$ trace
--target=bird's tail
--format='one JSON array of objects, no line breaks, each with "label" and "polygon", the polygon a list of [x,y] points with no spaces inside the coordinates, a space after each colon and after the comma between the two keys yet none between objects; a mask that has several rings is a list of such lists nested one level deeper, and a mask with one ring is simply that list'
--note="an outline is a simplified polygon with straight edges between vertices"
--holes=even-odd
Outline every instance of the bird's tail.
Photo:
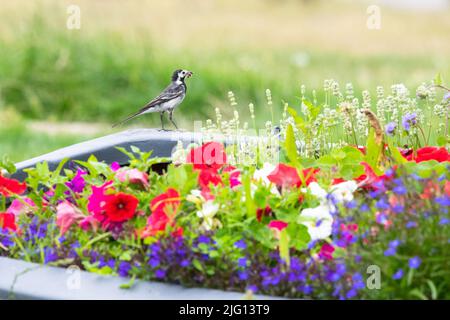
[{"label": "bird's tail", "polygon": [[137,112],[133,114],[132,114],[126,118],[112,125],[112,128],[114,128],[123,124],[136,117],[142,113],[143,112],[139,111]]}]

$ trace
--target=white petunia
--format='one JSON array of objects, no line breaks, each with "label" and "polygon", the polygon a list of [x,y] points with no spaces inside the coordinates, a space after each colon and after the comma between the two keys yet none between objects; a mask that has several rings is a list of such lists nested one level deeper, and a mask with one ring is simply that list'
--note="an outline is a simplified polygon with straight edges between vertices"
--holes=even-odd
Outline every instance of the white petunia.
[{"label": "white petunia", "polygon": [[309,192],[323,202],[327,200],[327,192],[316,182],[311,182],[308,186],[308,188]]},{"label": "white petunia", "polygon": [[305,209],[301,211],[299,222],[306,226],[308,228],[308,232],[310,236],[312,241],[326,238],[330,236],[332,231],[333,218],[330,213],[330,209],[328,205],[319,205],[318,207]]},{"label": "white petunia", "polygon": [[258,183],[260,183],[266,186],[267,186],[271,185],[271,190],[270,188],[271,193],[276,195],[280,195],[280,194],[277,188],[274,184],[271,184],[270,180],[268,179],[268,175],[272,173],[276,168],[277,167],[272,164],[268,163],[264,163],[263,167],[261,169],[255,170],[253,177],[253,180]]},{"label": "white petunia", "polygon": [[205,230],[209,231],[210,230],[215,226],[219,226],[220,222],[216,219],[214,218],[219,209],[219,205],[215,203],[211,200],[207,200],[203,205],[201,210],[197,211],[197,216],[204,219],[203,220],[202,226],[203,226]]},{"label": "white petunia", "polygon": [[357,184],[355,181],[351,180],[350,181],[346,181],[335,185],[331,188],[330,192],[333,196],[335,200],[339,203],[345,202],[349,202],[353,200],[353,192],[355,192],[357,188]]}]

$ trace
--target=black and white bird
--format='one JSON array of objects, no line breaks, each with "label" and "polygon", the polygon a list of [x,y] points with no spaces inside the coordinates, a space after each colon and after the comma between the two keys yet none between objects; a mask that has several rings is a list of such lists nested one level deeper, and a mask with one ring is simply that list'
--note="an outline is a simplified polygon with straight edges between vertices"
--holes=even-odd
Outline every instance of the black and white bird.
[{"label": "black and white bird", "polygon": [[187,70],[180,69],[173,71],[172,77],[172,81],[162,92],[159,96],[149,102],[138,111],[136,113],[132,114],[123,120],[113,125],[115,127],[143,114],[150,113],[159,112],[161,121],[162,130],[164,130],[164,122],[163,117],[165,112],[168,112],[170,120],[177,130],[178,128],[173,119],[173,112],[178,105],[183,101],[186,95],[187,88],[185,83],[185,79],[191,77],[193,73]]}]

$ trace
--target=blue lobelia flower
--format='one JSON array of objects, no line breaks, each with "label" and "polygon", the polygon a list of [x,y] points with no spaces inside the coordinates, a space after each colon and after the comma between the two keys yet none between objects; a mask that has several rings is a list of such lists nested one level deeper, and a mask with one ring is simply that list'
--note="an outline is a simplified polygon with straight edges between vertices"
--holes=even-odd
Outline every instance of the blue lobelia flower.
[{"label": "blue lobelia flower", "polygon": [[240,241],[236,241],[234,244],[235,247],[241,249],[246,249],[247,247],[247,246],[244,240],[238,240]]},{"label": "blue lobelia flower", "polygon": [[416,256],[412,258],[410,258],[408,263],[410,268],[415,269],[416,269],[421,265],[421,261],[420,257]]},{"label": "blue lobelia flower", "polygon": [[402,278],[403,276],[403,270],[401,269],[399,269],[393,274],[392,279],[394,280],[398,280]]}]

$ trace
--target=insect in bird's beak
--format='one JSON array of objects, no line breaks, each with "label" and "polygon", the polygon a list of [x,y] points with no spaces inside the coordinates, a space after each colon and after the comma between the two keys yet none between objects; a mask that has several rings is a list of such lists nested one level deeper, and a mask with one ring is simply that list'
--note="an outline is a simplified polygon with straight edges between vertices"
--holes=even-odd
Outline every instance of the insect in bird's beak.
[{"label": "insect in bird's beak", "polygon": [[193,74],[193,72],[189,71],[186,73],[186,77],[191,77]]}]

